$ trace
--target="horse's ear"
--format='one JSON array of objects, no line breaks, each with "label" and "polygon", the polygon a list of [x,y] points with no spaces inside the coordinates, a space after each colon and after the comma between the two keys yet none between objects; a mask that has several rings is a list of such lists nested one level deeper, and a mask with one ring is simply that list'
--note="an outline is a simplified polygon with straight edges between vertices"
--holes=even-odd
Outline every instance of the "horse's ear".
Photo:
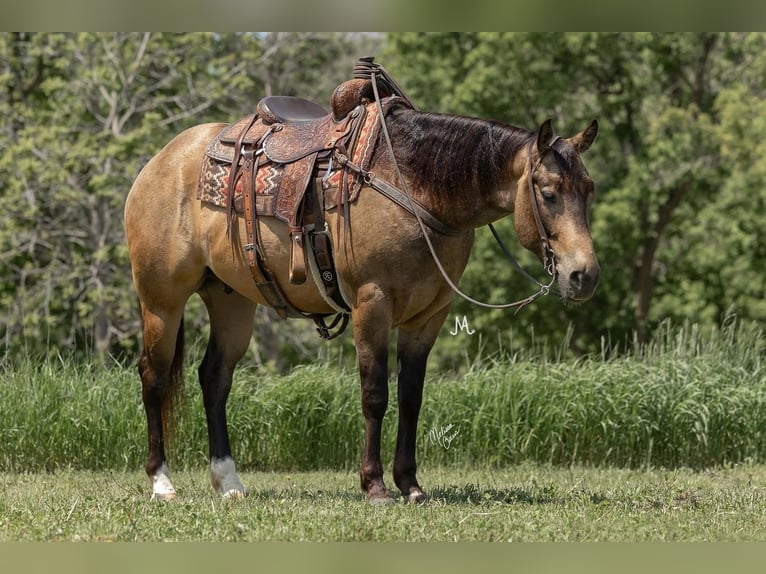
[{"label": "horse's ear", "polygon": [[548,149],[550,143],[553,138],[553,123],[551,122],[551,118],[549,118],[543,122],[537,130],[537,153],[541,154]]},{"label": "horse's ear", "polygon": [[574,146],[578,153],[582,153],[588,150],[598,134],[598,121],[594,118],[587,128],[584,131],[569,139],[570,143]]},{"label": "horse's ear", "polygon": [[538,154],[541,154],[548,149],[550,143],[553,138],[552,118],[548,118],[539,126],[537,133],[537,146]]}]

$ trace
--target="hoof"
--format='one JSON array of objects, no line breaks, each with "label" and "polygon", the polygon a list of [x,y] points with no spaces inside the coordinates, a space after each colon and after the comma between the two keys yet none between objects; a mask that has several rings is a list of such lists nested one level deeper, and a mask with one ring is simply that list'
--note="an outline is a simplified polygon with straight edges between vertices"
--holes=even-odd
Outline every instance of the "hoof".
[{"label": "hoof", "polygon": [[175,491],[170,492],[154,492],[151,497],[150,501],[171,501],[176,499],[177,495]]},{"label": "hoof", "polygon": [[150,477],[152,484],[152,493],[151,500],[164,501],[174,500],[176,497],[176,491],[171,482],[168,476],[168,470],[167,465],[163,464],[154,475]]},{"label": "hoof", "polygon": [[227,491],[222,495],[223,500],[242,500],[247,496],[247,492],[243,490],[235,489],[231,489]]},{"label": "hoof", "polygon": [[412,504],[422,504],[426,502],[427,498],[425,494],[421,490],[417,489],[413,489],[405,498],[406,502]]},{"label": "hoof", "polygon": [[211,470],[210,472],[211,484],[215,490],[219,492],[224,500],[238,500],[246,497],[246,490],[244,486],[241,482],[236,472],[234,461],[231,457],[225,457],[221,459],[215,458],[211,459]]},{"label": "hoof", "polygon": [[385,487],[371,488],[367,493],[367,503],[374,505],[384,505],[393,503],[394,499],[390,495],[388,491]]}]

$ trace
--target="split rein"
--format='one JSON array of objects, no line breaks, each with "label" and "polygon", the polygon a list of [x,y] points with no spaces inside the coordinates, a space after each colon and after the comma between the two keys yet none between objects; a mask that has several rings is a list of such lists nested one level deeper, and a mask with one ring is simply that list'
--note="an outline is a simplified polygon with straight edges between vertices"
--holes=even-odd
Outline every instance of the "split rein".
[{"label": "split rein", "polygon": [[[535,221],[541,241],[544,268],[551,278],[550,282],[546,284],[537,280],[525,270],[512,255],[492,224],[488,225],[495,239],[506,257],[519,272],[528,280],[540,288],[537,292],[524,299],[510,303],[500,304],[487,303],[475,299],[463,292],[449,277],[431,241],[424,220],[428,220],[428,225],[440,233],[450,229],[437,220],[412,198],[394,155],[392,143],[388,132],[377,85],[377,74],[382,74],[385,84],[394,89],[412,105],[411,102],[382,66],[373,63],[365,72],[371,80],[383,132],[401,189],[376,178],[372,172],[366,172],[351,163],[344,157],[337,158],[348,167],[360,174],[367,184],[412,213],[415,217],[434,261],[442,276],[454,293],[470,303],[484,308],[495,309],[517,308],[516,312],[543,296],[557,292],[554,287],[558,274],[554,251],[551,247],[548,234],[543,224],[534,188],[534,174],[542,162],[542,157],[533,165],[531,146],[529,154],[529,195]],[[547,149],[551,149],[558,137],[549,144]],[[438,225],[432,225],[435,219]]]}]

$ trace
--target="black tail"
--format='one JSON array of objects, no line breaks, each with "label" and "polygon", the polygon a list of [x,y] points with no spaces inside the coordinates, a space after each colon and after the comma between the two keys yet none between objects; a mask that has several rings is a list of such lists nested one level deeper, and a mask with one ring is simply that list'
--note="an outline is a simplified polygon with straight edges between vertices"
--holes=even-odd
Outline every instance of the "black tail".
[{"label": "black tail", "polygon": [[171,448],[174,442],[176,425],[178,417],[178,411],[177,407],[180,403],[183,396],[183,373],[184,351],[185,331],[183,317],[177,334],[175,350],[170,370],[168,385],[163,396],[161,411],[162,415],[164,441]]}]

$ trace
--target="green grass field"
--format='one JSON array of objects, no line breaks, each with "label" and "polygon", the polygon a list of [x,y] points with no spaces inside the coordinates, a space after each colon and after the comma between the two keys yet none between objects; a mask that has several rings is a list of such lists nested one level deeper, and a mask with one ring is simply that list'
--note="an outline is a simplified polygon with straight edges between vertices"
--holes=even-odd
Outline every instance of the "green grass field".
[{"label": "green grass field", "polygon": [[[428,465],[500,468],[529,461],[544,464],[645,468],[706,467],[744,463],[766,463],[766,340],[760,330],[734,326],[706,337],[692,329],[667,332],[654,345],[628,357],[597,356],[576,360],[520,359],[483,361],[461,376],[432,374],[426,383],[420,423],[419,456]],[[139,470],[145,462],[145,420],[135,366],[78,361],[26,359],[0,367],[0,471],[50,471],[60,469]],[[353,371],[320,364],[298,368],[285,376],[263,374],[254,369],[238,369],[228,407],[233,451],[240,471],[358,469],[364,428],[360,405],[358,375]],[[174,469],[196,469],[205,464],[207,441],[200,389],[195,379],[195,357],[191,355],[187,370],[185,400],[171,461]],[[392,381],[389,413],[384,421],[383,453],[393,453],[396,432],[396,384]],[[429,438],[432,434],[447,428],[458,435],[448,449]]]},{"label": "green grass field", "polygon": [[[359,491],[357,473],[364,438],[357,373],[328,365],[301,367],[285,376],[267,375],[246,368],[238,370],[228,408],[235,461],[251,494],[243,501],[225,502],[208,486],[205,424],[199,388],[193,378],[195,356],[189,356],[186,397],[170,461],[179,500],[168,504],[149,503],[150,488],[144,473],[146,431],[138,378],[133,365],[27,358],[0,365],[0,540],[526,540],[762,540],[766,531],[766,341],[761,331],[732,323],[706,336],[691,328],[662,332],[651,346],[622,357],[604,355],[573,360],[508,357],[482,361],[461,375],[432,375],[427,382],[418,443],[421,482],[431,498],[423,508],[398,503],[384,508],[368,507]],[[389,485],[396,424],[396,396],[394,391],[384,426],[383,458]],[[435,438],[442,431],[452,438],[448,444]]]},{"label": "green grass field", "polygon": [[175,475],[179,498],[171,503],[149,502],[149,483],[141,473],[67,471],[53,474],[0,474],[0,541],[499,541],[763,541],[766,537],[766,468],[749,466],[705,471],[642,471],[571,468],[565,469],[530,464],[496,471],[428,468],[421,474],[431,499],[422,507],[400,503],[382,507],[365,504],[354,472],[248,473],[242,477],[251,494],[243,500],[225,502],[208,485],[205,472],[183,472]]}]

